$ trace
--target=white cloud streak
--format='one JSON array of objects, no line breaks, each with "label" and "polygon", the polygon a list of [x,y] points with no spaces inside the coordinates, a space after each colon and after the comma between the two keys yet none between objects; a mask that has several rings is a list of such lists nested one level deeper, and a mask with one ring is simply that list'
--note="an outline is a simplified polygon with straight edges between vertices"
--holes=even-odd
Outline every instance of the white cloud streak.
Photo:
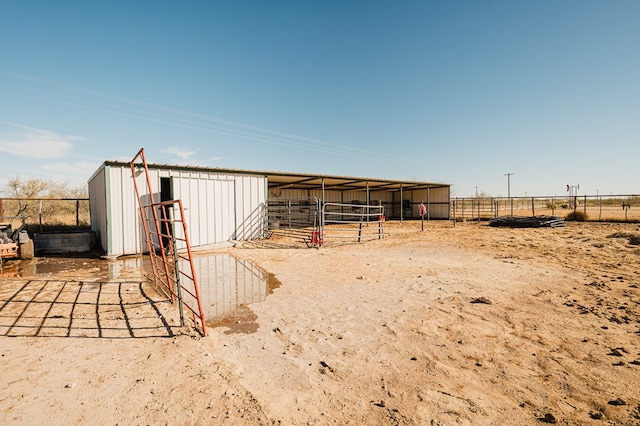
[{"label": "white cloud streak", "polygon": [[181,160],[186,161],[190,161],[197,152],[195,151],[191,151],[175,147],[170,147],[161,151],[164,153],[177,157]]},{"label": "white cloud streak", "polygon": [[212,157],[204,159],[198,157],[198,152],[177,147],[169,147],[161,151],[162,153],[167,154],[175,158],[176,162],[182,165],[187,165],[205,167],[212,167],[213,163],[214,163],[224,158],[222,157]]},{"label": "white cloud streak", "polygon": [[80,161],[76,163],[65,163],[67,162],[52,163],[41,165],[40,168],[48,173],[54,179],[64,181],[70,181],[74,183],[84,183],[92,173],[96,171],[100,164],[99,162]]},{"label": "white cloud streak", "polygon": [[54,132],[11,123],[1,123],[14,129],[11,135],[0,135],[0,152],[17,156],[35,159],[44,159],[63,158],[72,148],[73,142],[83,139],[75,136],[64,135]]}]

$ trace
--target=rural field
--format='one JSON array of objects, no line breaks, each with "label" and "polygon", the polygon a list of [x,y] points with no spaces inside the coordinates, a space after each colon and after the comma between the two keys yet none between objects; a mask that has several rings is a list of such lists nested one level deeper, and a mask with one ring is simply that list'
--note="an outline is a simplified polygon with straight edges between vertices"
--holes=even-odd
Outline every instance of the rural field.
[{"label": "rural field", "polygon": [[640,225],[627,223],[568,222],[565,228],[494,228],[482,223],[426,222],[424,232],[419,221],[386,222],[385,239],[311,249],[295,247],[282,237],[225,249],[225,253],[257,264],[279,279],[279,286],[261,302],[248,305],[238,315],[209,329],[209,336],[202,338],[190,327],[177,327],[177,309],[152,290],[140,262],[115,268],[98,259],[34,259],[31,263],[5,264],[0,282],[0,357],[4,383],[0,392],[0,414],[4,424],[164,424],[313,425],[336,424],[428,425],[639,425],[640,415]]}]

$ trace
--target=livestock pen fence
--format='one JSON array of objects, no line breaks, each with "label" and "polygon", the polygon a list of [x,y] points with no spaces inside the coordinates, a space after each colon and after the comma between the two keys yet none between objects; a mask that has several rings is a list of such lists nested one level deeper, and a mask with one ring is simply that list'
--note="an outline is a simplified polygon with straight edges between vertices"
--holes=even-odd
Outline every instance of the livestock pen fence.
[{"label": "livestock pen fence", "polygon": [[384,207],[380,205],[369,205],[334,203],[324,203],[322,207],[321,225],[320,234],[322,243],[333,242],[345,242],[352,241],[361,242],[366,240],[383,239],[384,237],[383,225],[385,220]]},{"label": "livestock pen fence", "polygon": [[455,198],[451,200],[450,218],[454,220],[484,220],[504,216],[555,216],[566,217],[571,214],[575,216],[582,215],[589,221],[640,222],[640,195],[634,194],[630,195],[599,195],[512,197],[489,197]]},{"label": "livestock pen fence", "polygon": [[319,235],[321,210],[319,198],[313,197],[307,198],[269,198],[267,205],[267,223],[269,234],[284,235],[298,239],[314,241],[317,245]]},{"label": "livestock pen fence", "polygon": [[373,205],[338,203],[322,203],[316,196],[307,198],[273,198],[268,200],[267,217],[269,234],[284,235],[303,240],[310,246],[316,247],[327,243],[350,242],[361,242],[367,240],[384,238],[383,226],[385,219],[384,207],[380,205]]}]

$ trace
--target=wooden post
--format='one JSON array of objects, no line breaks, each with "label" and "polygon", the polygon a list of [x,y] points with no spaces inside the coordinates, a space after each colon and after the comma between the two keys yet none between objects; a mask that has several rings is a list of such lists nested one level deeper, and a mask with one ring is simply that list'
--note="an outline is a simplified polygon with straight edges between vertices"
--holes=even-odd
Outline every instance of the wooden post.
[{"label": "wooden post", "polygon": [[532,215],[535,216],[535,199],[533,196],[531,200],[532,204]]}]

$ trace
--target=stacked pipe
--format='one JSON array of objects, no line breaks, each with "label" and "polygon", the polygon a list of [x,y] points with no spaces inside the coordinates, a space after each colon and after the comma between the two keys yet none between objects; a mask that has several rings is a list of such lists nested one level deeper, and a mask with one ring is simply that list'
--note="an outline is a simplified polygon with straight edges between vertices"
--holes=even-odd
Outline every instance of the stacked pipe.
[{"label": "stacked pipe", "polygon": [[564,219],[556,216],[536,216],[526,217],[505,216],[494,218],[489,220],[489,226],[502,227],[524,228],[551,227],[564,227],[565,225]]}]

